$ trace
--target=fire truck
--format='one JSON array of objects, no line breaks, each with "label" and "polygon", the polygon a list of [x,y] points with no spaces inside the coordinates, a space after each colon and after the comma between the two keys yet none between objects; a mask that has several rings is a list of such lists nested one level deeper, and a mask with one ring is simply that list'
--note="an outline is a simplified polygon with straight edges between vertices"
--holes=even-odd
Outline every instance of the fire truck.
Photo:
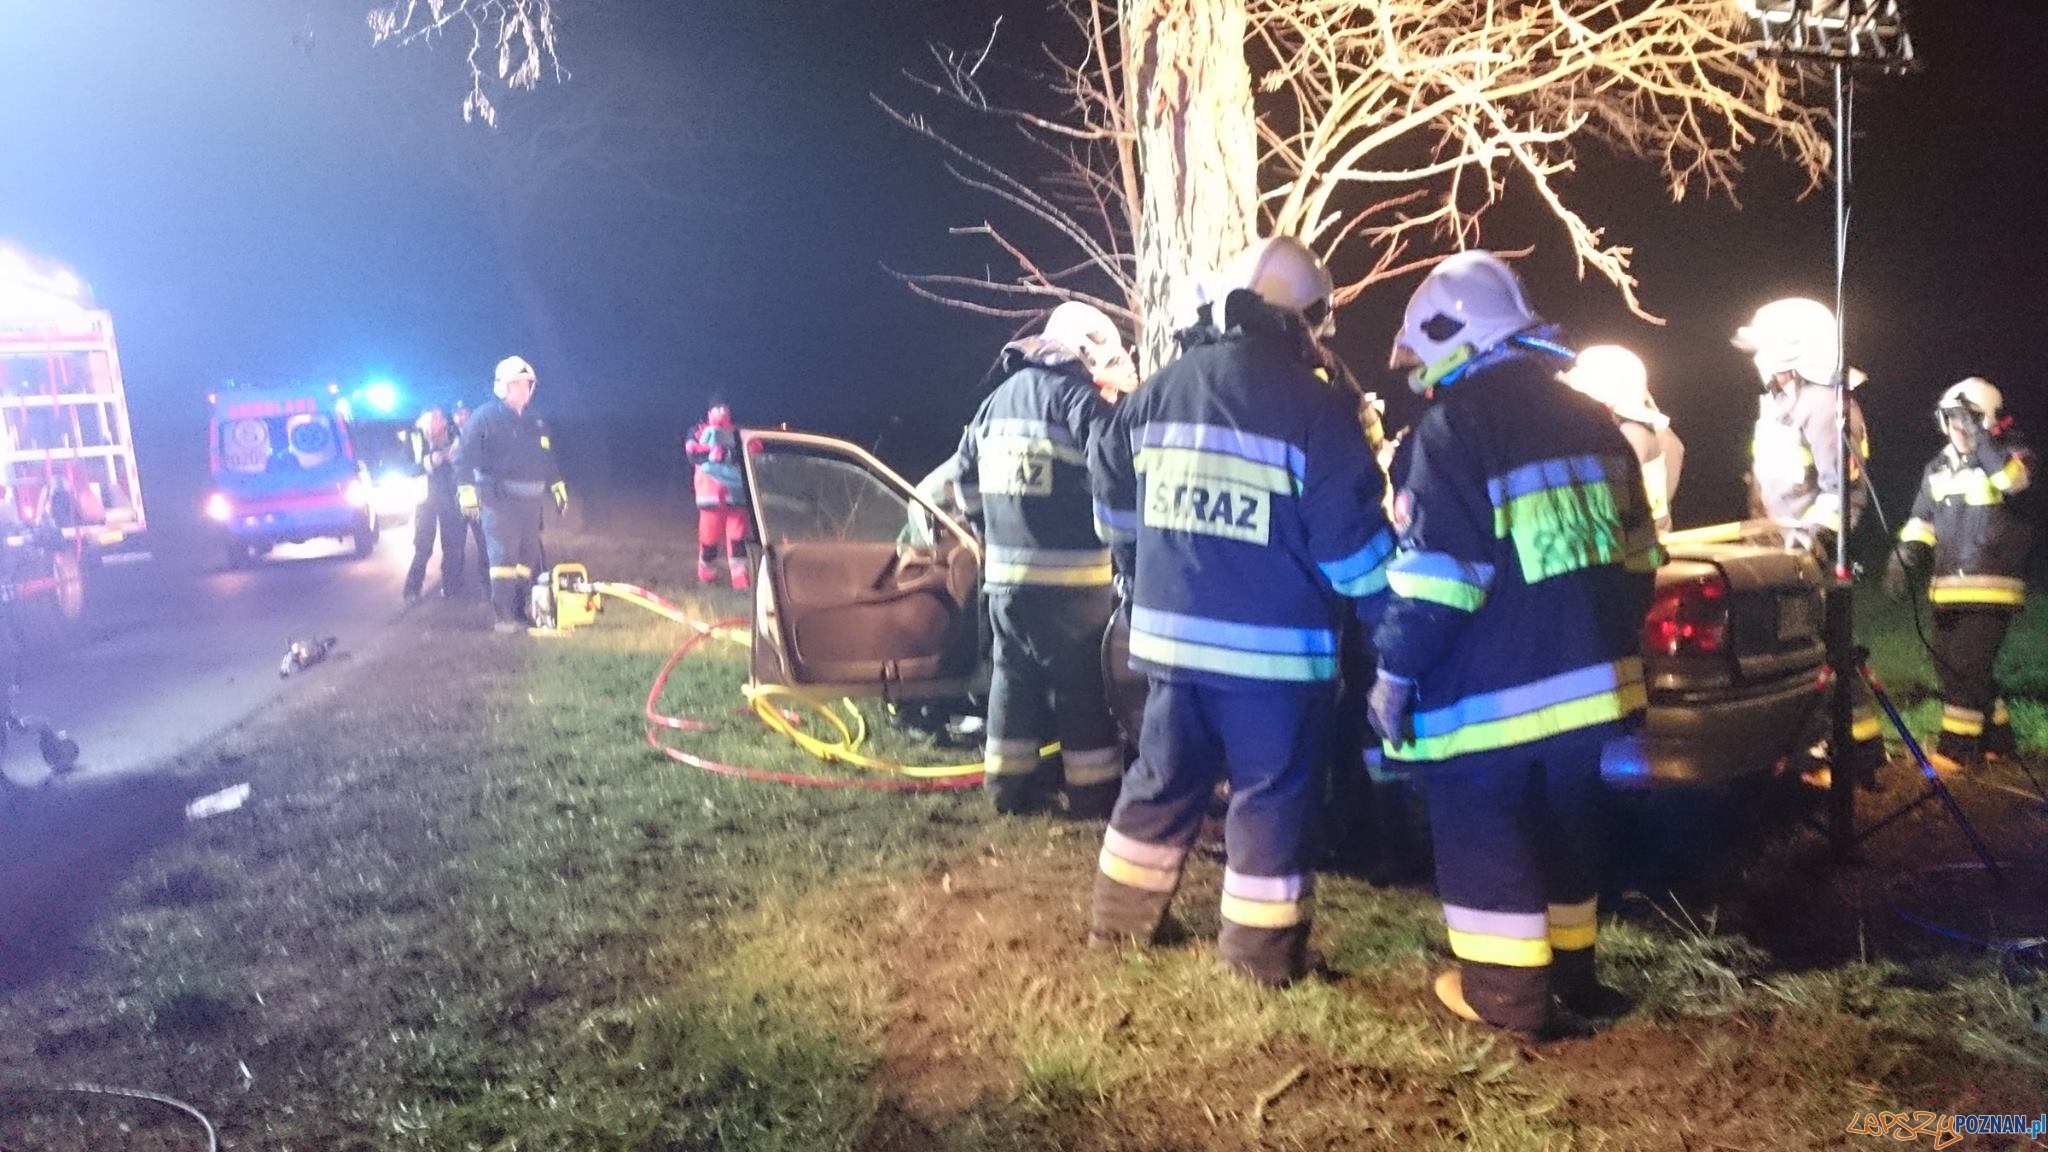
[{"label": "fire truck", "polygon": [[91,576],[107,552],[139,552],[146,528],[144,502],[112,322],[108,313],[96,307],[88,286],[68,269],[0,244],[0,542],[0,599],[15,640],[38,634],[66,636],[86,617]]}]

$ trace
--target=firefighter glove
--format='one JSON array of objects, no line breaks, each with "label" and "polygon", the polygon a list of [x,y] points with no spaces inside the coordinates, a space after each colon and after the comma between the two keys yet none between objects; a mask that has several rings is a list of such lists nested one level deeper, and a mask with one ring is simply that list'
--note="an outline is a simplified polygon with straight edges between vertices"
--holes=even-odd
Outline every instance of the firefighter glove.
[{"label": "firefighter glove", "polygon": [[473,518],[480,514],[480,506],[476,486],[469,484],[458,485],[456,492],[458,506],[463,516]]},{"label": "firefighter glove", "polygon": [[1413,681],[1393,675],[1380,669],[1368,696],[1369,719],[1385,741],[1397,747],[1413,742],[1412,717],[1415,689]]},{"label": "firefighter glove", "polygon": [[568,493],[565,481],[557,480],[550,485],[549,490],[558,512],[565,514],[568,506]]}]

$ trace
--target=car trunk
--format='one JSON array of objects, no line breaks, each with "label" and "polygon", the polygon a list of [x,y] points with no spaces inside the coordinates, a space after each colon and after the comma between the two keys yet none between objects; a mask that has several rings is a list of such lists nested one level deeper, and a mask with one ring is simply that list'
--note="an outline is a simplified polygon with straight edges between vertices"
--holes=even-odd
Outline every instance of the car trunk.
[{"label": "car trunk", "polygon": [[1782,687],[1789,680],[1816,676],[1825,659],[1823,636],[1823,579],[1817,563],[1803,552],[1735,544],[1702,544],[1674,548],[1670,562],[1658,571],[1656,602],[1644,628],[1643,645],[1652,703],[1682,703],[1703,695],[1723,698]]}]

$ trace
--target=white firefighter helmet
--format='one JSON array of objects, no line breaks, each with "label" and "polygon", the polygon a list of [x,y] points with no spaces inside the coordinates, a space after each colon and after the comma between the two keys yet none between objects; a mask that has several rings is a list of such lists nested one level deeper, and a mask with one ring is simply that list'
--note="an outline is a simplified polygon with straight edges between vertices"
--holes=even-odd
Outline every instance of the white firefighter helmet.
[{"label": "white firefighter helmet", "polygon": [[1410,296],[1389,364],[1392,368],[1411,367],[1410,387],[1419,394],[1428,391],[1472,359],[1542,321],[1527,302],[1519,277],[1501,258],[1483,249],[1460,252],[1440,262]]},{"label": "white firefighter helmet", "polygon": [[523,378],[532,383],[538,379],[530,364],[521,357],[515,355],[507,357],[499,362],[494,370],[493,390],[496,395],[502,398],[505,394],[508,384],[515,379]]},{"label": "white firefighter helmet", "polygon": [[1648,390],[1646,366],[1635,353],[1619,345],[1593,345],[1580,350],[1572,367],[1561,375],[1565,383],[1603,405],[1620,418],[1647,424],[1660,424],[1664,419]]},{"label": "white firefighter helmet", "polygon": [[1795,297],[1774,301],[1759,308],[1750,322],[1739,329],[1732,341],[1735,347],[1751,354],[1761,380],[1767,384],[1788,371],[1812,383],[1833,384],[1839,358],[1839,338],[1834,313],[1825,305],[1812,299]]},{"label": "white firefighter helmet", "polygon": [[[1335,332],[1331,311],[1334,286],[1330,272],[1306,245],[1291,236],[1274,236],[1256,242],[1226,264],[1211,287],[1212,296],[1223,298],[1226,309],[1228,293],[1237,290],[1249,291],[1271,307],[1300,315],[1313,335],[1324,338]],[[1226,317],[1218,317],[1218,327],[1231,327]]]},{"label": "white firefighter helmet", "polygon": [[1130,392],[1137,384],[1135,367],[1114,322],[1098,308],[1080,301],[1065,301],[1053,309],[1043,330],[1044,338],[1076,351],[1096,381],[1119,392]]},{"label": "white firefighter helmet", "polygon": [[1941,397],[1936,410],[1937,423],[1946,430],[1948,413],[1960,410],[1968,413],[1987,431],[1995,430],[2002,412],[2002,393],[1997,387],[1981,377],[1969,377],[1948,388]]}]

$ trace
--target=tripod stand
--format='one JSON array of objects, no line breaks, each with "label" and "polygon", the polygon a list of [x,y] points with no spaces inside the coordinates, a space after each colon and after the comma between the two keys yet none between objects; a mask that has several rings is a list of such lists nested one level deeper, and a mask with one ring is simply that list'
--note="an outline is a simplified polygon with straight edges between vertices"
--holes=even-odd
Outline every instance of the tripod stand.
[{"label": "tripod stand", "polygon": [[[1868,666],[1868,649],[1852,646],[1856,672],[1907,749],[1927,784],[1919,796],[1858,831],[1854,824],[1853,794],[1858,782],[1852,773],[1837,769],[1830,774],[1831,840],[1839,856],[1929,801],[1938,799],[1966,836],[1976,857],[1981,861],[1996,886],[2003,887],[2005,879],[1999,863],[1952,794],[1884,688]],[[1837,707],[1834,719],[1838,738],[1844,725],[1844,709]],[[1836,695],[1843,695],[1847,685],[1836,684]],[[1840,796],[1846,789],[1851,797],[1845,802]],[[1835,749],[1845,749],[1847,745],[1836,743]],[[1841,840],[1846,830],[1847,842]]]}]

